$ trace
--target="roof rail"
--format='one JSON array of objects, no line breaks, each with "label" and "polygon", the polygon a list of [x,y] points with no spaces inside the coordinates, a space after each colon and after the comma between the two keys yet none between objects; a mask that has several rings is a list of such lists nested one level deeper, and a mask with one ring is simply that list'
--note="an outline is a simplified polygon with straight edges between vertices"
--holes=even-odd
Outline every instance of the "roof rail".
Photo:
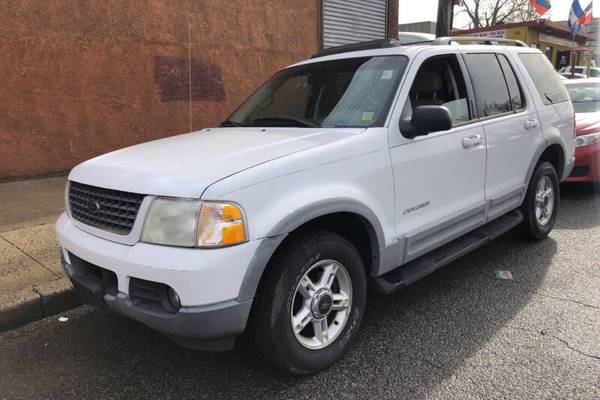
[{"label": "roof rail", "polygon": [[471,42],[467,44],[502,45],[524,47],[529,47],[526,43],[520,40],[499,38],[479,37],[462,37],[459,36],[455,37],[440,37],[435,39],[432,44],[437,45],[449,45],[454,42],[458,43],[463,42]]},{"label": "roof rail", "polygon": [[396,47],[401,46],[401,45],[397,40],[393,39],[378,39],[369,41],[338,46],[333,47],[321,50],[313,55],[312,54],[311,58],[316,58],[336,54],[354,51],[359,51],[377,49]]},{"label": "roof rail", "polygon": [[311,58],[315,58],[349,52],[389,48],[416,45],[423,45],[427,44],[434,45],[449,45],[453,43],[470,42],[469,44],[504,45],[510,45],[522,47],[528,47],[527,44],[519,40],[506,39],[500,38],[474,37],[441,37],[431,40],[426,40],[406,43],[393,39],[380,39],[363,42],[337,46],[321,50],[311,56]]}]

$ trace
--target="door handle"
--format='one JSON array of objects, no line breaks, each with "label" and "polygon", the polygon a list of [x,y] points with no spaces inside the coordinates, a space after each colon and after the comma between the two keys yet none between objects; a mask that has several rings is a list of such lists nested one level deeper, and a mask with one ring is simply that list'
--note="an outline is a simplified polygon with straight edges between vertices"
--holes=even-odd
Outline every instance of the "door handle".
[{"label": "door handle", "polygon": [[539,124],[537,119],[529,119],[531,120],[526,120],[524,125],[526,130],[529,130],[538,127]]},{"label": "door handle", "polygon": [[482,135],[480,134],[476,134],[476,135],[465,137],[462,140],[462,144],[463,148],[468,149],[476,146],[482,143]]}]

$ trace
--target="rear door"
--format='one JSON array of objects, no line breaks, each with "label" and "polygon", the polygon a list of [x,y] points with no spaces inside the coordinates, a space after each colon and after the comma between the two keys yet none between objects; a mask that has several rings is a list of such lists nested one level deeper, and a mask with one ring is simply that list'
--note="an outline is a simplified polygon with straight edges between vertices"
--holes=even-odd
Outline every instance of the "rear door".
[{"label": "rear door", "polygon": [[[536,103],[543,134],[547,144],[559,144],[564,152],[564,158],[567,165],[572,164],[574,157],[574,111],[565,87],[553,70],[551,64],[542,53],[528,51],[530,52],[520,52],[514,57],[524,66],[527,73],[526,81],[529,82],[530,92]],[[559,178],[564,179],[570,172],[563,170],[561,176],[561,171],[557,171]]]},{"label": "rear door", "polygon": [[488,219],[493,219],[517,207],[521,204],[525,191],[525,184],[530,163],[543,139],[540,127],[540,121],[534,104],[527,95],[508,56],[501,52],[473,52],[465,51],[464,57],[474,90],[477,111],[485,130],[487,155],[485,185],[485,196],[489,204]]}]

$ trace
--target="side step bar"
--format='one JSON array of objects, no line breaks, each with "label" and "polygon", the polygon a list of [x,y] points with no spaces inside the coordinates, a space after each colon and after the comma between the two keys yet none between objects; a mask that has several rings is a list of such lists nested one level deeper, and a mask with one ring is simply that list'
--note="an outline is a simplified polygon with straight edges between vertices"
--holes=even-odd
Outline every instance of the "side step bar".
[{"label": "side step bar", "polygon": [[407,286],[434,272],[449,263],[465,255],[513,228],[523,221],[523,215],[519,210],[515,210],[488,223],[462,236],[447,244],[401,266],[383,275],[375,280],[375,286],[378,291],[385,294],[390,294]]}]

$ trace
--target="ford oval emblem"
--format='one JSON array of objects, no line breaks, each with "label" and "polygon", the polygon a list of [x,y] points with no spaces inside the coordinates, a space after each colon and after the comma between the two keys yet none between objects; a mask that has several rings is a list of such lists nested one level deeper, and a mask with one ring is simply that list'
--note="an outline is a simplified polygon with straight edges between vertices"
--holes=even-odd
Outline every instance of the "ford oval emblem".
[{"label": "ford oval emblem", "polygon": [[88,211],[95,213],[99,211],[100,209],[101,208],[99,203],[95,201],[91,200],[89,202],[88,200],[87,207]]}]

